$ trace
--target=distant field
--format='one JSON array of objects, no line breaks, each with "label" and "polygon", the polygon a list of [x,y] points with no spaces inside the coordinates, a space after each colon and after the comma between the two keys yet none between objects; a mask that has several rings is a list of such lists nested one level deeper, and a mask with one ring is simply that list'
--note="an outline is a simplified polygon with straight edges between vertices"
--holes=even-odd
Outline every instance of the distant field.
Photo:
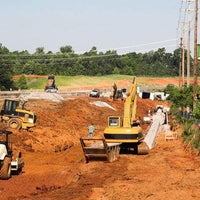
[{"label": "distant field", "polygon": [[[60,91],[61,90],[77,88],[81,89],[82,88],[102,88],[111,87],[111,86],[114,82],[120,87],[125,87],[131,84],[131,82],[133,78],[133,76],[121,75],[110,75],[106,76],[55,76],[56,84]],[[138,85],[145,85],[150,86],[159,85],[166,86],[169,84],[179,85],[179,78],[175,77],[176,78],[159,78],[141,77],[137,77],[136,76]],[[44,89],[45,86],[47,81],[47,76],[37,76],[33,75],[35,76],[27,76],[27,80],[29,89]],[[14,78],[16,79],[19,77],[15,76]]]}]

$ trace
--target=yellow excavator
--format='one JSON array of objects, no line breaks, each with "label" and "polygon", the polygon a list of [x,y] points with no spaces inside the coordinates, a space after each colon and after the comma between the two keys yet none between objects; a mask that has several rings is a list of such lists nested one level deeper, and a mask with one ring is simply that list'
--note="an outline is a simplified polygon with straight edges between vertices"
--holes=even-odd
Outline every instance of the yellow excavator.
[{"label": "yellow excavator", "polygon": [[148,146],[146,144],[143,140],[144,138],[142,133],[142,129],[140,125],[140,123],[136,116],[137,100],[137,88],[136,77],[134,77],[132,83],[131,89],[130,90],[130,94],[126,99],[124,105],[124,115],[123,117],[117,116],[112,116],[108,117],[108,127],[105,128],[104,132],[104,136],[107,143],[121,143],[121,149],[132,150],[135,152],[133,153],[142,154],[147,154],[149,150]]}]

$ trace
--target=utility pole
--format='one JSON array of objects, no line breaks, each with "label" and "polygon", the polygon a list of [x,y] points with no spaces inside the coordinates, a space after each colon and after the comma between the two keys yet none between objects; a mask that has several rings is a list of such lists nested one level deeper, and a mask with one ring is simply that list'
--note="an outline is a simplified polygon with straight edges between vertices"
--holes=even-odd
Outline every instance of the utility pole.
[{"label": "utility pole", "polygon": [[[182,65],[181,62],[182,64],[181,60],[182,56],[182,51],[180,51],[180,56],[179,69],[179,87],[180,89],[182,85],[181,78],[181,70],[182,72],[181,68]],[[181,36],[181,38],[180,41],[181,39],[180,44],[180,49],[182,49],[182,40],[183,40]]]},{"label": "utility pole", "polygon": [[198,78],[198,68],[197,51],[197,36],[198,32],[197,28],[198,24],[198,0],[195,0],[195,13],[194,30],[194,76],[193,93],[193,109],[196,107],[197,95]]},{"label": "utility pole", "polygon": [[191,12],[190,7],[190,5],[191,1],[188,1],[188,19],[187,17],[188,21],[187,19],[188,23],[188,36],[187,40],[188,38],[187,45],[187,87],[189,87],[190,83],[190,36],[191,32],[190,27],[190,10]]},{"label": "utility pole", "polygon": [[182,60],[181,64],[182,66],[182,86],[183,86],[185,82],[184,78],[185,80],[184,76],[185,72],[185,55],[184,40],[184,32],[185,28],[183,27],[185,27],[185,23],[183,22],[182,37],[182,46],[181,47],[182,51],[181,56],[182,54]]},{"label": "utility pole", "polygon": [[187,87],[189,87],[190,83],[190,21],[187,23],[189,23],[188,28],[189,28],[188,33],[188,40],[187,55]]}]

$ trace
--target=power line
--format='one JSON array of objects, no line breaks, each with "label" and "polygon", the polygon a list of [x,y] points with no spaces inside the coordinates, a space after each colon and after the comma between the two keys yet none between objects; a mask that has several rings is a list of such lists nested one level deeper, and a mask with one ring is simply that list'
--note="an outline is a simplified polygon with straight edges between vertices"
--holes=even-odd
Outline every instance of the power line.
[{"label": "power line", "polygon": [[[147,43],[135,45],[120,47],[110,48],[113,50],[119,50],[132,48],[146,46],[151,45],[164,43],[173,41],[177,41],[177,39],[175,38],[166,40],[160,41],[158,41]],[[100,49],[102,50],[98,50],[100,51],[104,51],[107,49]]]},{"label": "power line", "polygon": [[[24,60],[27,59],[41,60],[45,61],[53,59],[54,60],[68,60],[83,59],[94,58],[105,57],[109,57],[118,56],[118,54],[116,53],[110,54],[104,55],[106,54],[100,55],[87,56],[82,54],[82,55],[77,56],[77,53],[73,54],[77,57],[67,57],[63,58],[63,56],[68,56],[73,53],[65,54],[61,54],[63,53],[57,54],[50,53],[52,54],[50,54],[44,54],[38,55],[34,54],[26,55],[19,54],[21,55],[4,54],[0,54],[0,58],[2,58],[7,59],[5,58],[14,59],[12,60],[17,59],[19,58]],[[175,41],[177,41],[178,40],[174,38],[172,39],[165,40],[161,41],[158,41],[147,43],[135,45],[120,47],[115,48],[109,51],[113,51],[123,49],[133,48],[146,46],[151,45],[160,44]],[[168,47],[177,46],[174,44],[170,45],[164,45],[164,47]],[[43,57],[47,57],[49,56],[56,56],[53,58],[40,58]],[[140,49],[142,50],[137,50],[140,51],[147,51],[147,49]],[[102,49],[98,51],[100,52],[103,51]],[[152,50],[152,48],[150,49],[149,47],[149,50]],[[58,58],[61,56],[62,56],[62,58]],[[89,51],[92,52],[94,51]],[[84,52],[87,53],[89,52]]]}]

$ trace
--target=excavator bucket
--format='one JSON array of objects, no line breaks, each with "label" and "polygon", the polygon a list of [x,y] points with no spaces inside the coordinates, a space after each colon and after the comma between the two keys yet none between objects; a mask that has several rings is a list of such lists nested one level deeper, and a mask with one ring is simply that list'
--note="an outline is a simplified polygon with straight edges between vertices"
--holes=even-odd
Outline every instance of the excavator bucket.
[{"label": "excavator bucket", "polygon": [[145,155],[149,153],[149,149],[148,145],[144,142],[142,142],[142,143],[138,145],[138,147],[137,154],[140,155]]}]

